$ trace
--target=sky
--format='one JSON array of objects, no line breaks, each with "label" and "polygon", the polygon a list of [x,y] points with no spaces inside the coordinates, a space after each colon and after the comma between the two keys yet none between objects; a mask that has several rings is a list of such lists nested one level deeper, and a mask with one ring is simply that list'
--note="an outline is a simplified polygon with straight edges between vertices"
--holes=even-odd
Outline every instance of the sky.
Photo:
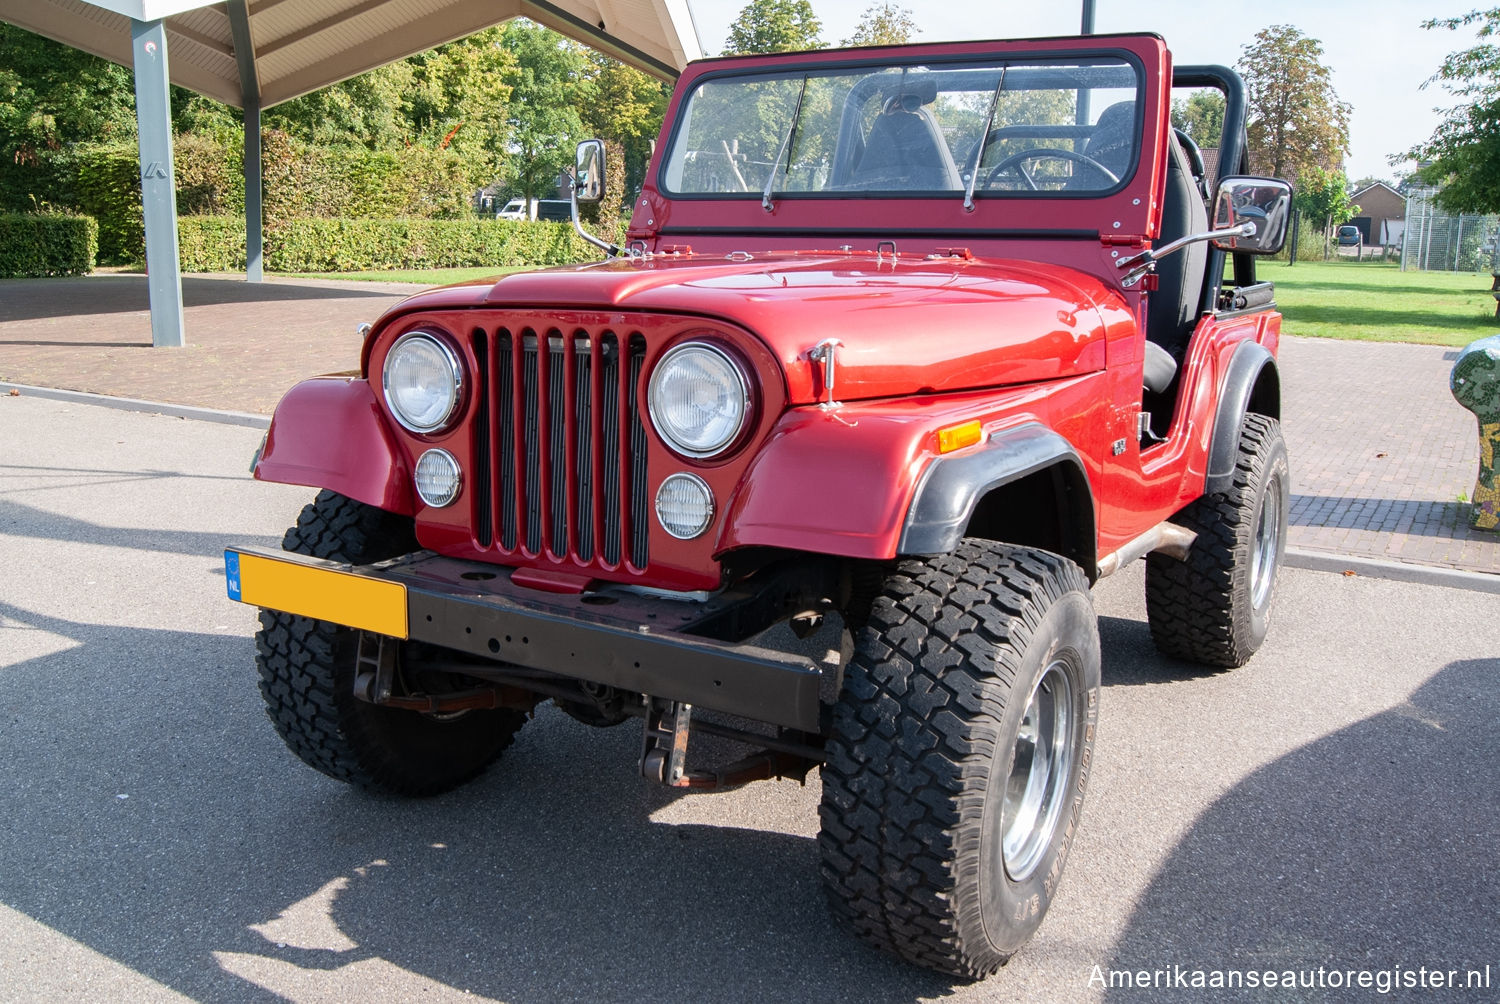
[{"label": "sky", "polygon": [[[1423,91],[1420,86],[1435,73],[1447,53],[1475,45],[1473,30],[1423,30],[1424,19],[1462,15],[1478,6],[1478,0],[1456,3],[1446,0],[1261,0],[1243,5],[1217,5],[1199,0],[1096,0],[1096,32],[1154,32],[1164,36],[1176,64],[1217,63],[1234,66],[1257,31],[1274,24],[1290,24],[1321,42],[1338,98],[1352,105],[1350,151],[1344,166],[1350,178],[1388,178],[1411,167],[1393,168],[1387,159],[1430,137],[1441,115],[1433,109],[1457,103],[1435,83]],[[1002,0],[981,4],[895,0],[910,11],[920,30],[917,41],[1025,37],[1076,34],[1080,28],[1081,0],[1019,4]],[[688,0],[705,54],[718,54],[745,0]],[[834,44],[851,35],[871,0],[810,0],[823,26],[822,39]]]}]

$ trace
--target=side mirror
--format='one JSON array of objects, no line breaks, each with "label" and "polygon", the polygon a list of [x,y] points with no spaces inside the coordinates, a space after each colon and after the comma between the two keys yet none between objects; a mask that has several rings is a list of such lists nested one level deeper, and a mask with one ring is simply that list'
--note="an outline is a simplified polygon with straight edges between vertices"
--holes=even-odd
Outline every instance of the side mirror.
[{"label": "side mirror", "polygon": [[574,189],[576,200],[579,204],[596,204],[603,200],[605,189],[605,152],[603,142],[598,139],[591,139],[580,142],[577,148],[574,181]]},{"label": "side mirror", "polygon": [[1248,236],[1220,237],[1213,240],[1214,245],[1223,250],[1262,255],[1274,254],[1281,249],[1285,241],[1292,197],[1291,185],[1279,179],[1257,177],[1231,176],[1220,181],[1214,204],[1213,230],[1225,230],[1249,223],[1254,226],[1254,233]]}]

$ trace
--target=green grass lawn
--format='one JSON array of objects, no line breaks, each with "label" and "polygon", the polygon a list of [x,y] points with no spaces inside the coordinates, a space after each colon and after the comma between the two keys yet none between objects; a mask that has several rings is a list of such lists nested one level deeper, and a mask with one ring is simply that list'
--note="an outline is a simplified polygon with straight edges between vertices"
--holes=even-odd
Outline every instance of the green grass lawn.
[{"label": "green grass lawn", "polygon": [[1489,274],[1401,271],[1396,263],[1351,261],[1282,263],[1263,261],[1257,264],[1257,277],[1275,282],[1277,304],[1284,316],[1282,333],[1301,336],[1462,346],[1478,338],[1500,333]]}]

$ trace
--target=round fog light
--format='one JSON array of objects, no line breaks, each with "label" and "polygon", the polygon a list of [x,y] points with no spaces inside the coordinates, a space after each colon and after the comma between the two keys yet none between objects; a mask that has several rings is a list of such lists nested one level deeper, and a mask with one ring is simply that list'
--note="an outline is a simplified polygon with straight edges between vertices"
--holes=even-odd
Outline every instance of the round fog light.
[{"label": "round fog light", "polygon": [[708,485],[694,474],[677,473],[665,478],[656,495],[655,510],[662,527],[671,535],[679,539],[688,540],[700,536],[712,522],[714,511],[713,497]]},{"label": "round fog light", "polygon": [[416,491],[424,503],[431,507],[440,508],[451,504],[458,495],[461,484],[461,473],[458,463],[452,455],[441,449],[432,449],[423,453],[417,463],[414,478]]}]

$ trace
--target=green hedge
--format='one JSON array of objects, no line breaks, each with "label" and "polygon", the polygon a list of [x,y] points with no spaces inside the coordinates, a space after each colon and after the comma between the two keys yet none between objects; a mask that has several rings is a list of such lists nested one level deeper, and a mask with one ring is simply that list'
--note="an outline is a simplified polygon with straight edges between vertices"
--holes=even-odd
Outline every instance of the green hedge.
[{"label": "green hedge", "polygon": [[186,216],[179,218],[179,261],[183,271],[199,272],[243,271],[246,267],[246,225],[242,216]]},{"label": "green hedge", "polygon": [[90,217],[53,213],[0,215],[0,278],[16,278],[87,274],[94,268],[98,247],[98,224]]},{"label": "green hedge", "polygon": [[[568,223],[476,219],[437,220],[302,219],[268,225],[264,237],[264,267],[271,272],[325,272],[491,266],[542,266],[600,260],[603,254],[577,236]],[[239,216],[186,216],[179,219],[179,259],[184,272],[236,271],[245,269],[245,221]]]},{"label": "green hedge", "polygon": [[373,151],[351,147],[320,147],[298,141],[275,129],[263,132],[262,160],[264,184],[264,214],[268,223],[310,218],[390,218],[459,219],[470,214],[469,193],[479,186],[467,175],[472,166],[452,149],[434,150],[415,145],[396,152]]},{"label": "green hedge", "polygon": [[268,225],[265,237],[266,269],[278,272],[310,272],[453,267],[549,265],[598,260],[602,253],[579,238],[568,223],[476,219],[449,220],[297,219]]}]

